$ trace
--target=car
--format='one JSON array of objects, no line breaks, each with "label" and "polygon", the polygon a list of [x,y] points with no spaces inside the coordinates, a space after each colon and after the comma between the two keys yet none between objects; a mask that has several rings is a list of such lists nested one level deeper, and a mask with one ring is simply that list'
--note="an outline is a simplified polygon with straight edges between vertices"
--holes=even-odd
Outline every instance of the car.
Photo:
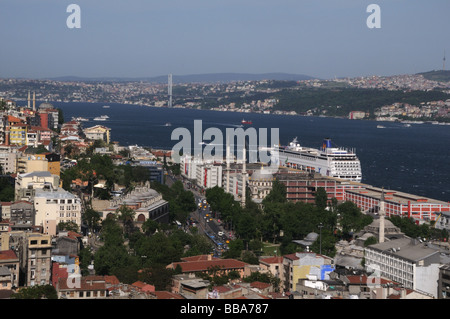
[{"label": "car", "polygon": [[220,231],[218,233],[219,236],[223,236],[224,234],[224,232]]}]

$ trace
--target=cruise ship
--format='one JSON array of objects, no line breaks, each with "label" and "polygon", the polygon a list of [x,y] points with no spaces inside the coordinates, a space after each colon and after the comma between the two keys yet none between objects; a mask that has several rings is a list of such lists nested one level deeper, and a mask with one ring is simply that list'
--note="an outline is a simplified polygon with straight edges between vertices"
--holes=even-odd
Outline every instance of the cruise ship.
[{"label": "cruise ship", "polygon": [[287,146],[277,146],[280,166],[284,166],[305,171],[316,172],[322,175],[333,177],[356,182],[361,182],[362,178],[362,174],[360,162],[354,151],[341,148],[333,147],[330,138],[324,139],[322,148],[318,149],[303,147],[297,142],[297,137]]}]

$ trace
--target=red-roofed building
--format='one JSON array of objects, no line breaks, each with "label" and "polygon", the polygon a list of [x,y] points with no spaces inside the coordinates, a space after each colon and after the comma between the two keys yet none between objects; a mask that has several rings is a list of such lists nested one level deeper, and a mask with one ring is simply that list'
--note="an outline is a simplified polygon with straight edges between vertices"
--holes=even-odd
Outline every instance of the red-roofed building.
[{"label": "red-roofed building", "polygon": [[0,289],[11,289],[19,286],[19,258],[13,250],[2,250],[0,253]]},{"label": "red-roofed building", "polygon": [[213,259],[212,256],[207,260],[192,261],[178,262],[172,263],[166,267],[169,269],[175,269],[180,265],[182,273],[187,274],[194,274],[198,272],[209,273],[212,269],[224,274],[227,274],[231,271],[237,271],[240,275],[241,279],[244,274],[245,267],[247,263],[239,261],[235,259]]},{"label": "red-roofed building", "polygon": [[137,281],[132,284],[133,287],[138,289],[141,292],[146,293],[150,293],[155,291],[155,286],[151,285],[141,281]]},{"label": "red-roofed building", "polygon": [[55,287],[58,295],[58,299],[102,299],[108,297],[108,289],[106,281],[103,276],[95,276],[77,277],[73,277],[65,278],[59,278],[59,279]]},{"label": "red-roofed building", "polygon": [[267,283],[259,282],[260,281],[255,281],[250,284],[250,287],[256,289],[261,293],[266,296],[271,292],[273,291],[273,287],[271,284]]},{"label": "red-roofed building", "polygon": [[151,298],[156,299],[186,299],[182,296],[181,295],[166,291],[155,291],[150,293]]}]

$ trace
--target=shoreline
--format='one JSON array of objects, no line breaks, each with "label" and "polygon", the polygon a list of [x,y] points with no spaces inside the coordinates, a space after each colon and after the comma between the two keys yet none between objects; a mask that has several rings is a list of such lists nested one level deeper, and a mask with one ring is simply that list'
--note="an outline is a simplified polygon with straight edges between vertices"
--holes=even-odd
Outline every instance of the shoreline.
[{"label": "shoreline", "polygon": [[404,120],[396,118],[388,118],[384,119],[379,117],[374,119],[365,118],[359,119],[351,119],[347,117],[343,116],[310,115],[302,114],[292,114],[296,111],[278,111],[270,113],[260,112],[251,112],[240,109],[234,110],[229,110],[225,109],[221,110],[215,109],[208,109],[188,107],[175,107],[159,106],[140,104],[128,103],[106,102],[73,101],[50,101],[47,103],[66,103],[64,104],[73,103],[100,104],[107,105],[116,104],[116,105],[144,107],[162,109],[179,109],[199,111],[225,112],[236,113],[264,115],[296,116],[306,117],[313,118],[326,118],[341,119],[355,121],[382,122],[392,123],[411,124],[422,124],[443,125],[441,126],[449,125],[450,127],[450,122],[441,121],[434,119],[427,120],[423,119],[415,121],[416,120],[406,119]]}]

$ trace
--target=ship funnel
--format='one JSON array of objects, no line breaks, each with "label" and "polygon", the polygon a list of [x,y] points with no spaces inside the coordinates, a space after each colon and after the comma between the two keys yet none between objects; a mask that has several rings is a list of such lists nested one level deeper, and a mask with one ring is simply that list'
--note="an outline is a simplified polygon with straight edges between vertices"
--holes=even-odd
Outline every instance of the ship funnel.
[{"label": "ship funnel", "polygon": [[332,148],[331,141],[331,139],[330,138],[326,138],[325,140],[324,138],[323,145],[323,149],[330,148]]}]

